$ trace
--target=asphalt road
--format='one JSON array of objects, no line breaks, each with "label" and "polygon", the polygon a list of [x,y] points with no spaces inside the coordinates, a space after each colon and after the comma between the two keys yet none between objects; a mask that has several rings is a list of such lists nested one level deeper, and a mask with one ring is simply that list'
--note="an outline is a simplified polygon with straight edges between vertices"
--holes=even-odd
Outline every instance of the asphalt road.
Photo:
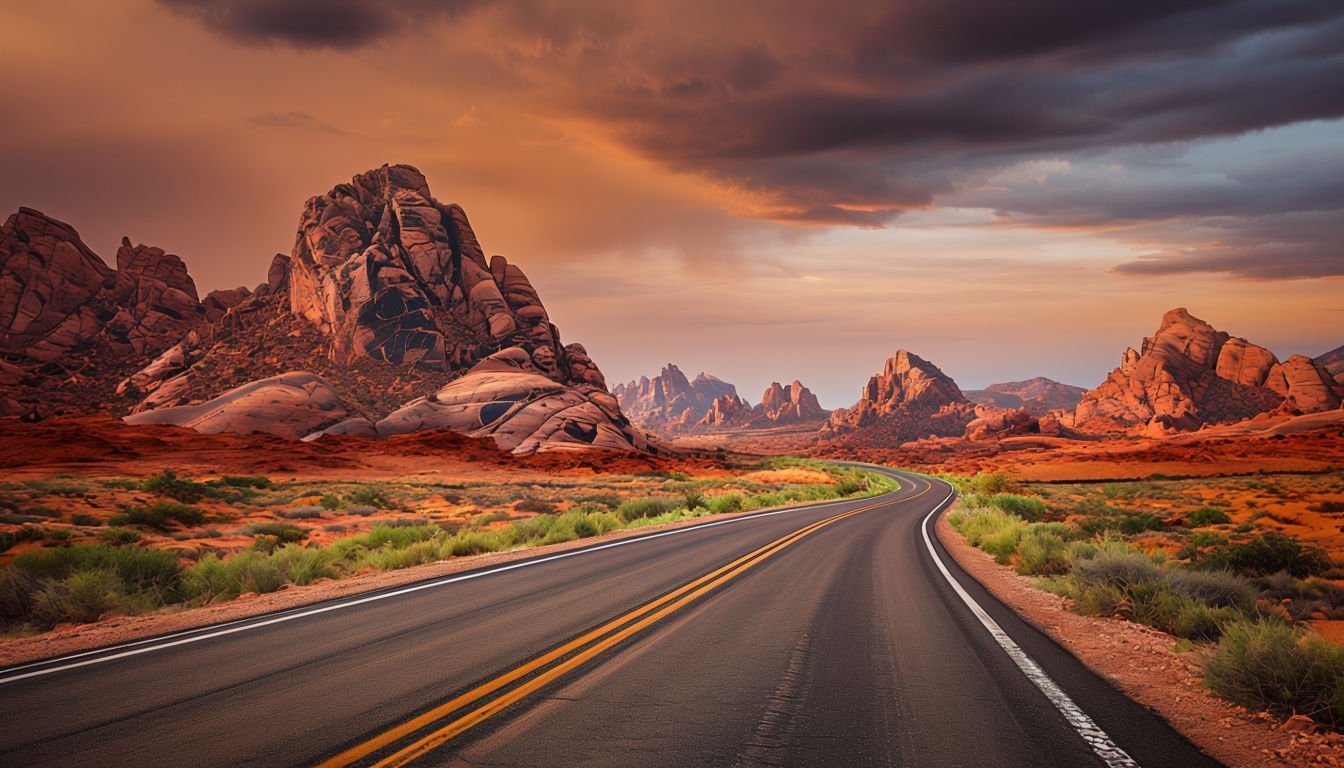
[{"label": "asphalt road", "polygon": [[903,475],[903,490],[883,499],[836,502],[609,544],[340,601],[64,659],[0,670],[0,766],[83,765],[157,766],[367,764],[413,760],[416,765],[527,766],[1181,766],[1217,766],[1148,711],[1127,699],[992,599],[941,553],[940,559],[1038,678],[1034,681],[946,581],[920,527],[950,491],[938,481]]}]

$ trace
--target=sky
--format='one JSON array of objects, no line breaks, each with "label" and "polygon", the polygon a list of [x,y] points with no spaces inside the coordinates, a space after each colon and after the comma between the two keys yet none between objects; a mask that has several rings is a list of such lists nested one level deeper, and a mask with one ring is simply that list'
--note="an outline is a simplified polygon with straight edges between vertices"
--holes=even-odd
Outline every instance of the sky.
[{"label": "sky", "polygon": [[304,201],[385,162],[417,166],[440,202],[462,204],[486,252],[502,254],[527,272],[566,342],[582,342],[613,386],[675,363],[689,375],[709,371],[754,400],[773,381],[801,380],[830,408],[853,405],[867,379],[901,347],[934,363],[966,389],[1041,375],[1092,388],[1176,306],[1277,353],[1318,355],[1344,343],[1344,7],[1338,0],[992,0],[652,2],[645,0],[0,0],[0,216],[27,205],[68,223],[110,264],[122,236],[181,255],[201,291],[263,283],[272,254],[291,251]]}]

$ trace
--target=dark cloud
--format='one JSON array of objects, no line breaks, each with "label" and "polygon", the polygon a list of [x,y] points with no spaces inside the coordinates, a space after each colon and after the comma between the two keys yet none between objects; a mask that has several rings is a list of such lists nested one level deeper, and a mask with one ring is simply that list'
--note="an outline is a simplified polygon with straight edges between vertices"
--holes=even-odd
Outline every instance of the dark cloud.
[{"label": "dark cloud", "polygon": [[480,0],[383,0],[376,2],[369,0],[157,0],[163,5],[198,19],[209,29],[246,44],[285,44],[300,49],[352,49],[373,43],[408,29],[416,23],[461,14],[481,4]]},{"label": "dark cloud", "polygon": [[346,132],[330,124],[322,122],[310,115],[300,111],[290,111],[282,113],[268,111],[250,118],[252,123],[263,127],[274,128],[300,129],[343,136]]}]

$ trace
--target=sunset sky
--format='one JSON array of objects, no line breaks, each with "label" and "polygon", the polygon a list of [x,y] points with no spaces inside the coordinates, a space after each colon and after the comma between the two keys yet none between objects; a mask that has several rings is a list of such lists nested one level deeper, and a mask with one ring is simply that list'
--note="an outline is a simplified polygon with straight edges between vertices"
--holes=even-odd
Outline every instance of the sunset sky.
[{"label": "sunset sky", "polygon": [[828,407],[849,406],[885,358],[904,347],[937,364],[965,388],[1040,375],[1091,388],[1175,306],[1277,353],[1318,355],[1344,343],[1344,6],[1339,0],[1018,0],[647,2],[643,0],[52,0],[43,3],[0,0],[0,217],[27,205],[72,225],[109,264],[123,235],[183,256],[201,291],[263,282],[273,253],[290,251],[305,200],[384,162],[418,166],[439,201],[461,203],[486,250],[524,268],[566,341],[584,343],[613,386],[674,361],[689,375],[708,370],[755,400],[772,380],[802,379]]}]

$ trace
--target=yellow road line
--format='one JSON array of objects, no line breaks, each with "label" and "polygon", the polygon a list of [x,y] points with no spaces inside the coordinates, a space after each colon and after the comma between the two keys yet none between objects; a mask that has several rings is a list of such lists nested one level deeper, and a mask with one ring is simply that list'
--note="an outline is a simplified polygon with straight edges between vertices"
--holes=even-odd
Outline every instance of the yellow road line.
[{"label": "yellow road line", "polygon": [[[767,544],[669,593],[619,617],[409,720],[320,764],[317,768],[336,768],[350,765],[544,668],[554,665],[521,685],[482,705],[376,764],[380,766],[402,765],[449,740],[590,660],[630,636],[655,623],[803,538],[839,520],[891,503],[879,502],[818,521]],[[927,489],[902,501],[922,495]]]}]

